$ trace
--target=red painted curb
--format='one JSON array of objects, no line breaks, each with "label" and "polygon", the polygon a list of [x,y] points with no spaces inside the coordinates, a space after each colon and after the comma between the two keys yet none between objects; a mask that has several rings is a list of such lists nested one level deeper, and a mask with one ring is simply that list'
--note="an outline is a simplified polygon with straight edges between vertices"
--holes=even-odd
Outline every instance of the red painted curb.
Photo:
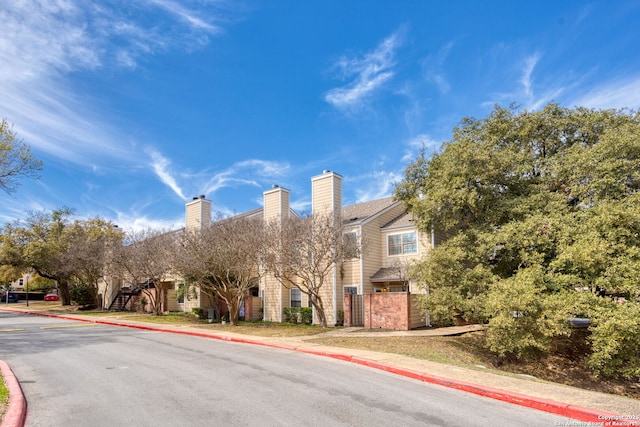
[{"label": "red painted curb", "polygon": [[384,364],[368,359],[344,354],[313,350],[238,338],[228,337],[206,333],[180,330],[151,326],[129,324],[109,321],[95,320],[64,315],[59,315],[48,313],[30,312],[0,308],[2,310],[42,316],[63,318],[63,319],[145,330],[186,335],[246,344],[256,345],[293,351],[350,362],[402,376],[498,400],[582,421],[599,423],[617,416],[616,414],[521,394],[494,388],[446,378]]},{"label": "red painted curb", "polygon": [[13,372],[5,361],[0,360],[0,371],[2,372],[2,376],[9,393],[9,404],[0,424],[0,427],[22,427],[25,425],[27,416],[27,403],[19,383]]}]

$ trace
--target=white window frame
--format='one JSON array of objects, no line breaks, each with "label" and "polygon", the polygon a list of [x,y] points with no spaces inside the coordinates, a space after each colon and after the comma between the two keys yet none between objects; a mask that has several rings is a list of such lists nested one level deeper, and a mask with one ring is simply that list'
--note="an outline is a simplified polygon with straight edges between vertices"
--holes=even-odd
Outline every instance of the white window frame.
[{"label": "white window frame", "polygon": [[[357,295],[359,290],[357,285],[344,285],[343,288],[343,295],[351,294],[353,295]],[[354,290],[355,290],[355,292],[347,291],[347,289]]]},{"label": "white window frame", "polygon": [[[417,255],[419,246],[418,243],[418,235],[417,231],[413,230],[414,231],[408,231],[396,233],[392,233],[387,235],[387,256],[392,257],[396,256]],[[390,239],[395,236],[400,236],[401,240],[399,246],[402,252],[393,254],[392,255],[391,250]],[[412,242],[405,242],[403,237],[410,234],[414,234],[415,238]],[[415,246],[415,251],[411,252],[404,251],[406,247],[412,244]]]},{"label": "white window frame", "polygon": [[[291,288],[290,290],[289,301],[290,307],[302,307],[302,292],[300,289],[296,288]],[[294,301],[293,297],[295,292],[297,292],[298,297],[295,301],[299,305],[294,305]]]}]

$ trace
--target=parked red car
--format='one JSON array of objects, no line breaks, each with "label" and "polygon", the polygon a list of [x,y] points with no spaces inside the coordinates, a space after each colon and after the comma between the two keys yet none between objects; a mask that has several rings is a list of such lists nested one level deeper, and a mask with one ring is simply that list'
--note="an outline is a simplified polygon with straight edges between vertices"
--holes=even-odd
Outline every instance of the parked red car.
[{"label": "parked red car", "polygon": [[57,294],[49,293],[51,294],[46,294],[44,298],[44,301],[57,301],[59,300],[59,296]]}]

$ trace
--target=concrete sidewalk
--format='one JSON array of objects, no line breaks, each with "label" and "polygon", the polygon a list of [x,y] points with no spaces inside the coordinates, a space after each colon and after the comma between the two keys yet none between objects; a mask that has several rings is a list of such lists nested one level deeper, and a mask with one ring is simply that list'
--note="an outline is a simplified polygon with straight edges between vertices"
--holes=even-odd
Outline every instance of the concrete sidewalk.
[{"label": "concrete sidewalk", "polygon": [[65,319],[195,336],[284,349],[338,359],[428,382],[512,403],[537,409],[604,426],[607,421],[614,420],[619,425],[640,426],[640,400],[595,392],[548,382],[529,377],[497,374],[479,369],[471,369],[437,363],[400,355],[365,350],[330,347],[309,341],[324,336],[413,336],[456,335],[481,328],[476,325],[428,330],[376,332],[372,333],[358,328],[348,328],[330,331],[319,335],[295,337],[264,337],[243,335],[225,329],[212,331],[192,326],[159,325],[107,317],[72,315],[61,315],[38,312],[28,312],[32,314],[60,317]]}]

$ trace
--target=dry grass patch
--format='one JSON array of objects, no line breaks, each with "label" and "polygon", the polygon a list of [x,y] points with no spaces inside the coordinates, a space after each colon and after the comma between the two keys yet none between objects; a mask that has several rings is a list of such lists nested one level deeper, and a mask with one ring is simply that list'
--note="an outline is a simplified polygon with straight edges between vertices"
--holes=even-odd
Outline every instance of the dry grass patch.
[{"label": "dry grass patch", "polygon": [[202,324],[197,327],[209,330],[221,330],[245,335],[265,337],[294,337],[314,335],[326,332],[326,329],[317,326],[305,325],[296,325],[284,323],[260,322],[241,322],[236,327],[229,324],[223,325],[218,323],[208,324]]},{"label": "dry grass patch", "polygon": [[459,337],[444,337],[440,336],[428,337],[424,336],[400,337],[377,337],[373,333],[371,337],[351,337],[347,336],[335,337],[321,337],[308,340],[310,342],[331,346],[349,348],[362,349],[403,355],[435,362],[456,365],[466,367],[477,367],[477,365],[486,365],[490,354],[480,345],[480,341],[471,334]]},{"label": "dry grass patch", "polygon": [[486,369],[496,373],[508,375],[529,375],[543,380],[595,391],[626,396],[640,400],[640,383],[633,381],[602,379],[594,376],[585,368],[584,361],[587,354],[582,351],[574,351],[563,355],[551,354],[532,361],[508,361],[500,360],[483,346],[484,334],[480,331],[459,336],[443,337],[438,336],[390,337],[321,337],[308,340],[319,344],[338,347],[362,349],[403,355],[445,364],[455,365],[473,369]]}]

